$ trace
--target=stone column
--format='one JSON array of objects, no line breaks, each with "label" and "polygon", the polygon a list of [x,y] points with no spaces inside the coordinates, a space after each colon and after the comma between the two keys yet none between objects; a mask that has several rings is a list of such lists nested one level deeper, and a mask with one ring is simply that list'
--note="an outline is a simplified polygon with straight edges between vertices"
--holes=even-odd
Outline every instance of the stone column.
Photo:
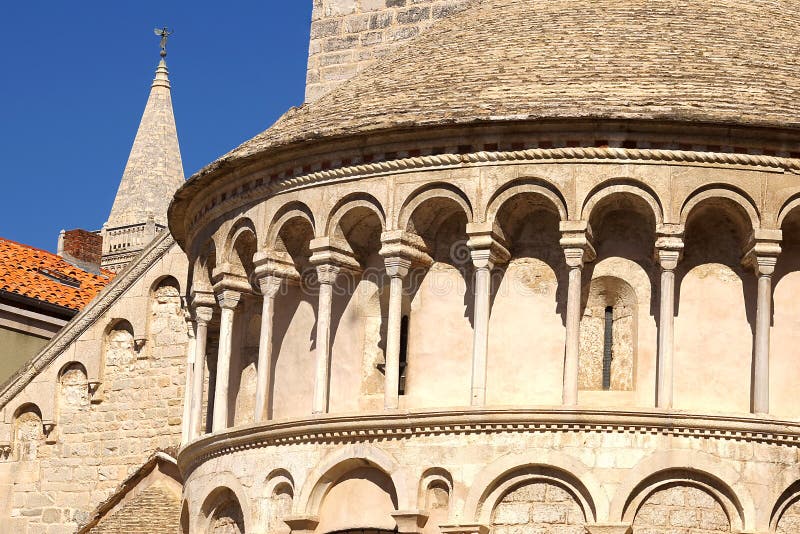
[{"label": "stone column", "polygon": [[319,285],[318,306],[316,332],[316,348],[315,385],[313,401],[313,414],[325,413],[328,411],[329,393],[329,380],[331,360],[330,334],[333,290],[333,285],[340,271],[338,266],[331,264],[316,266]]},{"label": "stone column", "polygon": [[186,377],[185,384],[181,431],[181,447],[191,440],[190,432],[191,407],[192,399],[192,391],[194,378],[196,354],[196,340],[195,336],[196,330],[196,322],[187,316],[186,321],[188,340],[186,354]]},{"label": "stone column", "polygon": [[399,404],[400,356],[400,344],[402,315],[403,281],[409,270],[412,262],[408,259],[396,256],[384,258],[385,267],[390,280],[390,293],[388,313],[387,338],[385,361],[385,383],[384,406],[387,410],[397,409]]},{"label": "stone column", "polygon": [[203,395],[205,367],[208,325],[212,318],[213,308],[209,306],[196,306],[194,310],[195,324],[195,347],[191,391],[191,408],[189,422],[189,430],[188,439],[191,440],[200,435],[202,418]]},{"label": "stone column", "polygon": [[216,295],[221,311],[219,347],[217,360],[212,427],[213,432],[224,430],[228,425],[229,376],[230,370],[232,343],[232,335],[235,311],[241,297],[241,293],[231,290],[223,290]]},{"label": "stone column", "polygon": [[673,402],[673,384],[674,324],[675,270],[682,254],[683,242],[680,237],[663,235],[656,240],[656,251],[661,270],[658,351],[657,407],[663,409],[671,409]]},{"label": "stone column", "polygon": [[582,269],[585,262],[594,260],[595,254],[590,242],[591,233],[588,224],[583,221],[562,221],[561,226],[562,236],[560,244],[564,250],[566,263],[569,270],[568,279],[567,311],[566,326],[564,372],[562,397],[564,406],[576,406],[578,399],[578,379],[580,344],[580,332],[582,285]]},{"label": "stone column", "polygon": [[754,347],[752,400],[752,411],[756,414],[769,414],[769,368],[770,334],[772,311],[772,287],[771,278],[779,255],[781,251],[780,244],[781,234],[779,230],[756,230],[751,240],[749,249],[744,258],[744,264],[753,269],[758,278],[757,287],[757,305]]},{"label": "stone column", "polygon": [[488,358],[488,346],[491,290],[491,272],[496,264],[508,262],[510,256],[499,234],[494,231],[491,223],[471,223],[467,225],[468,242],[475,271],[473,337],[472,379],[471,388],[471,406],[484,406],[486,401],[486,385]]},{"label": "stone column", "polygon": [[281,279],[273,275],[267,275],[258,280],[263,300],[262,305],[261,323],[257,369],[256,395],[254,421],[258,423],[267,419],[267,411],[269,403],[269,387],[271,379],[273,323],[274,302],[281,285]]}]

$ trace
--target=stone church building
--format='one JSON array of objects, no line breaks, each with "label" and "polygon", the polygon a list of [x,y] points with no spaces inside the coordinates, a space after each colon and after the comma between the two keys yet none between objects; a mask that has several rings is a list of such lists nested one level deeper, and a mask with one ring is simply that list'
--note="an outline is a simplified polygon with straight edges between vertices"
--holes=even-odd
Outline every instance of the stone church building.
[{"label": "stone church building", "polygon": [[[111,283],[0,390],[2,458],[0,462],[0,532],[129,532],[349,534],[623,534],[800,533],[800,353],[800,32],[800,1],[742,0],[314,0],[305,104],[183,182],[166,66],[162,61],[104,237],[104,265],[118,273]],[[165,189],[177,190],[167,210]]]}]

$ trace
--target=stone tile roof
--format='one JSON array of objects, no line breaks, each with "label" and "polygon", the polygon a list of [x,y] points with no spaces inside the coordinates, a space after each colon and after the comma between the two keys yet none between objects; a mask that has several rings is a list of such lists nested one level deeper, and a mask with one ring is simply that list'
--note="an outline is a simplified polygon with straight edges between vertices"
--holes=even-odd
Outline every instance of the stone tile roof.
[{"label": "stone tile roof", "polygon": [[316,139],[363,134],[394,128],[544,119],[639,119],[800,128],[800,0],[487,0],[437,24],[407,45],[398,47],[375,64],[315,102],[287,112],[273,126],[199,172],[198,177],[265,150]]},{"label": "stone tile roof", "polygon": [[0,237],[0,290],[70,309],[79,310],[91,301],[113,278],[113,272],[102,270],[99,275],[90,273],[74,266],[55,254],[6,239]]}]

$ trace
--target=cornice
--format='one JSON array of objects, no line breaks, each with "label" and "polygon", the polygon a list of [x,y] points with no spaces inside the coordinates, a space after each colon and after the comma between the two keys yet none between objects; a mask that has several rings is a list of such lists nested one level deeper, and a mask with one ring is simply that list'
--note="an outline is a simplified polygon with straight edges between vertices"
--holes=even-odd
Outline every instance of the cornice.
[{"label": "cornice", "polygon": [[325,415],[305,419],[244,426],[204,436],[188,444],[179,452],[178,463],[185,480],[197,466],[208,460],[249,449],[298,444],[346,443],[411,439],[418,436],[502,433],[584,432],[648,434],[758,442],[786,445],[800,445],[800,422],[779,420],[750,416],[705,415],[673,411],[606,410],[554,408],[458,409],[423,412],[391,412],[335,416]]},{"label": "cornice", "polygon": [[0,390],[0,409],[3,408],[72,343],[76,340],[110,308],[112,304],[140,278],[175,242],[168,232],[164,232],[153,240],[142,252],[138,259],[117,275],[111,283],[106,286],[102,292],[79,313],[35,356],[20,370],[5,383]]},{"label": "cornice", "polygon": [[502,164],[513,165],[531,163],[631,163],[637,164],[723,167],[774,172],[784,172],[800,174],[800,159],[774,156],[737,153],[655,149],[616,148],[611,147],[568,147],[564,148],[536,148],[508,151],[482,151],[464,154],[442,154],[411,157],[351,165],[284,176],[270,181],[268,171],[258,171],[234,182],[221,185],[213,195],[196,195],[205,199],[205,205],[193,207],[194,218],[186,224],[191,229],[188,233],[189,239],[207,223],[224,215],[233,208],[281,193],[314,186],[398,173]]}]

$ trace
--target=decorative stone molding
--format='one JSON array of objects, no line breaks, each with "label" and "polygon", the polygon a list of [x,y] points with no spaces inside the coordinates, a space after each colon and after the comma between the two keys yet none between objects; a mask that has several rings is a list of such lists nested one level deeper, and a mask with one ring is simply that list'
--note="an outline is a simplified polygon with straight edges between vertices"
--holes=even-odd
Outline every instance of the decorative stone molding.
[{"label": "decorative stone molding", "polygon": [[230,289],[225,289],[216,294],[218,305],[223,309],[235,309],[239,302],[241,297],[241,293]]},{"label": "decorative stone molding", "polygon": [[307,419],[243,426],[200,438],[181,449],[178,460],[185,478],[198,465],[210,459],[248,449],[291,444],[344,443],[359,443],[390,439],[411,439],[415,436],[436,435],[468,435],[509,432],[515,433],[586,432],[656,434],[675,436],[791,445],[800,446],[800,422],[778,420],[751,415],[743,416],[703,415],[668,411],[596,410],[561,408],[524,409],[520,408],[496,409],[474,408],[420,412],[397,411],[345,416],[320,415]]},{"label": "decorative stone molding", "polygon": [[397,532],[400,534],[419,534],[423,532],[423,529],[428,520],[428,515],[422,511],[418,510],[407,510],[405,511],[398,511],[391,513],[397,524]]},{"label": "decorative stone molding", "polygon": [[682,257],[684,248],[684,244],[683,237],[684,229],[682,225],[668,224],[663,224],[658,226],[656,233],[657,235],[655,246],[655,251],[656,259],[659,263],[662,269],[670,271],[674,270]]}]

